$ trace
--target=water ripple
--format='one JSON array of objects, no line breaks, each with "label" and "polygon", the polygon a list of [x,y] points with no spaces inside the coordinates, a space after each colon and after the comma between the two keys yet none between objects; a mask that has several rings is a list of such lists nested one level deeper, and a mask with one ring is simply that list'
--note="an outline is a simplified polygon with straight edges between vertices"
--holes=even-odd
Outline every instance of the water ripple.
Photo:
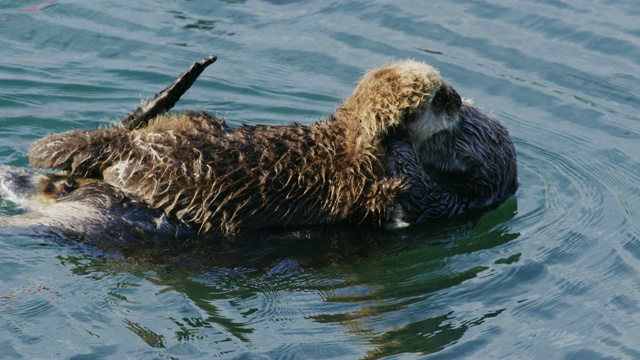
[{"label": "water ripple", "polygon": [[[396,357],[475,358],[640,357],[637,346],[640,257],[640,151],[640,33],[637,28],[638,2],[576,1],[551,0],[527,4],[517,1],[435,2],[427,4],[413,0],[330,2],[219,1],[215,2],[125,2],[113,0],[97,3],[54,1],[0,4],[0,111],[0,158],[5,162],[27,167],[25,149],[37,136],[73,128],[92,129],[117,119],[164,87],[191,62],[213,52],[221,56],[179,104],[179,109],[203,109],[228,118],[229,124],[310,122],[333,112],[365,70],[399,58],[416,58],[434,64],[464,97],[471,97],[506,124],[517,145],[521,186],[517,196],[482,217],[433,229],[412,229],[390,233],[323,229],[287,233],[275,244],[260,236],[238,244],[212,243],[192,251],[194,259],[183,261],[104,258],[40,232],[18,237],[7,229],[0,230],[0,297],[0,325],[7,330],[7,341],[0,342],[0,353],[13,357],[174,357],[359,358]],[[0,204],[3,213],[15,213],[9,204]]]}]

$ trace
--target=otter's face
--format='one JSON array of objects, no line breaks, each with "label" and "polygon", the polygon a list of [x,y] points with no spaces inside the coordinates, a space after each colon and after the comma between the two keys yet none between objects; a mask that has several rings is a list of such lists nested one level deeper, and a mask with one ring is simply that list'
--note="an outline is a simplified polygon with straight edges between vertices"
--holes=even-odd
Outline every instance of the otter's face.
[{"label": "otter's face", "polygon": [[76,182],[68,178],[61,176],[31,173],[21,169],[14,168],[7,166],[0,166],[0,197],[16,203],[23,207],[38,209],[46,205],[55,203],[56,199],[69,193],[77,186]]},{"label": "otter's face", "polygon": [[413,144],[418,145],[428,139],[434,134],[441,131],[453,128],[458,121],[462,102],[461,98],[455,90],[447,84],[443,83],[434,93],[425,97],[419,111],[414,116],[408,116],[405,120],[405,125],[411,138]]},{"label": "otter's face", "polygon": [[0,212],[0,228],[27,229],[43,227],[75,237],[84,242],[103,244],[107,247],[118,247],[118,240],[133,241],[137,239],[145,240],[157,236],[167,236],[172,237],[179,233],[189,233],[189,228],[181,229],[178,224],[168,221],[160,210],[152,209],[142,202],[127,196],[113,187],[103,182],[90,179],[75,180],[63,175],[33,173],[22,169],[0,165],[0,201],[8,200],[20,210],[18,215],[10,215]]}]

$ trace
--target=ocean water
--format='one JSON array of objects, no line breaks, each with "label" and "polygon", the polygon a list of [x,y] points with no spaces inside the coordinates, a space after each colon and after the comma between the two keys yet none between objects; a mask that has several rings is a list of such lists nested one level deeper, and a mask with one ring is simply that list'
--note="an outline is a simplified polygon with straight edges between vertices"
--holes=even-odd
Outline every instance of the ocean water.
[{"label": "ocean water", "polygon": [[[301,230],[181,249],[157,249],[124,257],[109,256],[58,235],[0,234],[0,358],[270,359],[275,358],[411,358],[625,359],[640,358],[640,18],[640,2],[628,0],[524,0],[430,1],[405,0],[329,1],[290,0],[158,1],[0,0],[0,164],[29,168],[26,152],[30,143],[43,135],[73,129],[93,129],[115,122],[170,83],[193,62],[213,53],[219,57],[179,102],[176,110],[205,110],[226,118],[230,125],[309,123],[331,114],[342,99],[349,95],[363,72],[397,59],[413,58],[433,64],[460,94],[494,115],[508,127],[518,150],[521,188],[515,197],[474,221],[394,232],[353,229]],[[11,202],[0,199],[0,213],[16,212]]]}]

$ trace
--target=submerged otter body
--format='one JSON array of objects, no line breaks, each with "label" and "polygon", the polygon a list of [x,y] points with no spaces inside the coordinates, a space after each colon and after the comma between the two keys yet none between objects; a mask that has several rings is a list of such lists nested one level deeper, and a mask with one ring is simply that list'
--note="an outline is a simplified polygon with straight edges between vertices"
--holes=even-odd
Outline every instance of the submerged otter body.
[{"label": "submerged otter body", "polygon": [[[28,154],[34,167],[59,169],[72,178],[86,177],[108,186],[108,193],[135,199],[136,206],[149,207],[154,219],[159,212],[175,223],[183,222],[203,231],[211,230],[228,233],[280,226],[348,223],[393,224],[402,225],[456,216],[469,209],[480,208],[498,203],[514,193],[517,187],[515,150],[504,127],[467,102],[462,102],[459,96],[430,66],[414,61],[402,61],[374,70],[366,74],[353,93],[331,118],[309,125],[227,127],[223,121],[205,113],[192,113],[160,116],[136,129],[121,126],[91,131],[73,131],[49,136],[35,142]],[[53,202],[67,202],[73,192],[83,189],[84,203],[93,204],[83,183],[70,192],[57,194]]]}]

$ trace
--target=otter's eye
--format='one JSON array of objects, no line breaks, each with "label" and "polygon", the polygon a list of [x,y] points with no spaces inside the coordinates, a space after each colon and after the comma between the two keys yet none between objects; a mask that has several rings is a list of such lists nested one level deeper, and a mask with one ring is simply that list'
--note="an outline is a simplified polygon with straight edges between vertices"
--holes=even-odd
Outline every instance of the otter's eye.
[{"label": "otter's eye", "polygon": [[433,98],[431,103],[431,107],[435,112],[439,112],[443,111],[446,106],[447,102],[447,98],[446,89],[443,88],[445,87],[441,87],[436,93]]},{"label": "otter's eye", "polygon": [[440,108],[444,107],[445,103],[445,98],[444,94],[440,91],[438,91],[434,97],[432,101],[432,107],[436,108]]},{"label": "otter's eye", "polygon": [[454,89],[447,85],[443,85],[436,93],[433,98],[431,103],[431,107],[434,112],[439,113],[446,112],[450,113],[454,113],[460,110],[461,104],[461,98]]}]

